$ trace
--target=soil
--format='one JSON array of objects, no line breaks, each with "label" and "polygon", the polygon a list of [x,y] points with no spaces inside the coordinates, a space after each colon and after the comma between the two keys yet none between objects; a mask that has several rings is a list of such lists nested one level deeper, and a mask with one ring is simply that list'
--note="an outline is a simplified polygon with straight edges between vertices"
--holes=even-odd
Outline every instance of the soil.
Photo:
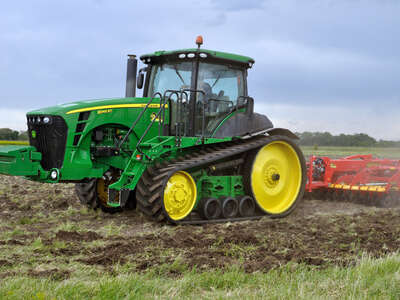
[{"label": "soil", "polygon": [[[155,223],[148,220],[134,210],[116,214],[106,214],[99,211],[86,211],[78,202],[71,185],[54,185],[34,183],[18,178],[0,176],[0,232],[10,232],[0,237],[0,253],[13,253],[14,247],[28,247],[40,238],[43,246],[33,251],[39,265],[56,265],[60,262],[75,262],[110,272],[115,272],[115,266],[128,264],[132,271],[141,272],[157,269],[175,275],[193,268],[200,270],[225,269],[237,264],[247,272],[266,272],[271,269],[290,263],[306,265],[321,268],[332,265],[346,266],[353,264],[365,253],[373,257],[380,257],[400,250],[400,207],[381,208],[348,202],[312,199],[302,201],[291,215],[282,219],[273,219],[266,217],[259,220],[220,224],[173,226]],[[36,277],[49,277],[59,280],[68,278],[74,270],[56,268],[38,269],[31,265],[32,258],[27,255],[6,255],[0,256],[0,279],[16,273],[10,268],[27,266],[26,275]],[[64,228],[60,228],[60,224],[68,224]]]}]

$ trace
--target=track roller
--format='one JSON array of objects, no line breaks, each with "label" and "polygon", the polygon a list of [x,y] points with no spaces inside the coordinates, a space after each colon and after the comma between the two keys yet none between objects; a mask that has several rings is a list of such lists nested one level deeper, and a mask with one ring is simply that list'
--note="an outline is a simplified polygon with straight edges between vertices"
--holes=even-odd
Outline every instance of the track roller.
[{"label": "track roller", "polygon": [[240,198],[239,199],[239,205],[238,209],[239,211],[239,215],[242,217],[246,217],[253,216],[255,212],[255,205],[256,207],[254,200],[249,196],[244,196]]},{"label": "track roller", "polygon": [[233,218],[237,215],[239,206],[238,200],[232,197],[227,197],[223,199],[222,204],[222,213],[223,217],[227,219],[229,218]]},{"label": "track roller", "polygon": [[203,204],[201,208],[201,213],[205,219],[209,220],[218,219],[220,216],[222,212],[221,202],[217,199],[215,198],[208,198],[203,200]]}]

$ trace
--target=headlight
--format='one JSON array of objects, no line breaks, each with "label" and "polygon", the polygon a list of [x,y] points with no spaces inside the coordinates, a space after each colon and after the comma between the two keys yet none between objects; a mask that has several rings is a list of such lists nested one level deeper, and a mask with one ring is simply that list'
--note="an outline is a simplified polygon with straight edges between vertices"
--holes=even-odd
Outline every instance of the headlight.
[{"label": "headlight", "polygon": [[58,172],[56,170],[52,170],[54,171],[51,171],[50,175],[51,179],[56,180],[58,176]]},{"label": "headlight", "polygon": [[47,116],[43,118],[43,123],[46,124],[50,123],[50,117]]}]

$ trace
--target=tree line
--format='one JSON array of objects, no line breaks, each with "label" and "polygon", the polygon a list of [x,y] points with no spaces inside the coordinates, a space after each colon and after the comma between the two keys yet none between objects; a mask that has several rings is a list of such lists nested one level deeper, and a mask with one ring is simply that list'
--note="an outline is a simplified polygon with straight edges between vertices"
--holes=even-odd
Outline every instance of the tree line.
[{"label": "tree line", "polygon": [[370,136],[366,134],[361,133],[355,134],[347,134],[333,135],[328,132],[306,132],[298,133],[297,131],[296,135],[298,135],[300,139],[300,145],[309,146],[348,146],[371,147],[400,147],[400,141],[377,140]]},{"label": "tree line", "polygon": [[28,140],[28,138],[27,131],[21,131],[21,132],[7,128],[0,128],[0,140],[12,140],[10,141],[17,140]]},{"label": "tree line", "polygon": [[[400,141],[377,140],[370,136],[366,134],[361,133],[357,134],[347,134],[333,135],[328,132],[303,132],[301,133],[297,132],[296,135],[298,135],[300,139],[300,145],[307,146],[349,146],[372,147],[400,147]],[[0,128],[0,140],[28,140],[28,136],[26,131],[18,131],[7,128]]]}]

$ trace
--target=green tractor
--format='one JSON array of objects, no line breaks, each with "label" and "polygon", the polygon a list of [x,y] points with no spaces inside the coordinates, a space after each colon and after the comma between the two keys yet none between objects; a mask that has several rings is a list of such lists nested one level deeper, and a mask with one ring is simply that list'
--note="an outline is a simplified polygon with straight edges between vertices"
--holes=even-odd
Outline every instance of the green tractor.
[{"label": "green tractor", "polygon": [[[275,128],[266,116],[254,112],[254,99],[248,96],[247,83],[247,71],[255,64],[252,58],[240,55],[201,49],[202,37],[197,37],[197,48],[169,51],[160,51],[139,57],[145,66],[137,72],[137,59],[133,54],[128,57],[126,98],[83,101],[75,102],[37,110],[27,113],[27,121],[30,146],[10,145],[0,147],[0,174],[23,176],[29,180],[51,183],[76,183],[76,193],[82,203],[94,209],[100,208],[111,213],[130,208],[135,208],[156,221],[165,221],[175,223],[204,223],[255,219],[265,215],[273,217],[283,217],[291,213],[303,195],[306,181],[306,169],[304,157],[295,142],[297,136],[285,128]],[[143,90],[143,97],[136,97],[136,87]]]}]

